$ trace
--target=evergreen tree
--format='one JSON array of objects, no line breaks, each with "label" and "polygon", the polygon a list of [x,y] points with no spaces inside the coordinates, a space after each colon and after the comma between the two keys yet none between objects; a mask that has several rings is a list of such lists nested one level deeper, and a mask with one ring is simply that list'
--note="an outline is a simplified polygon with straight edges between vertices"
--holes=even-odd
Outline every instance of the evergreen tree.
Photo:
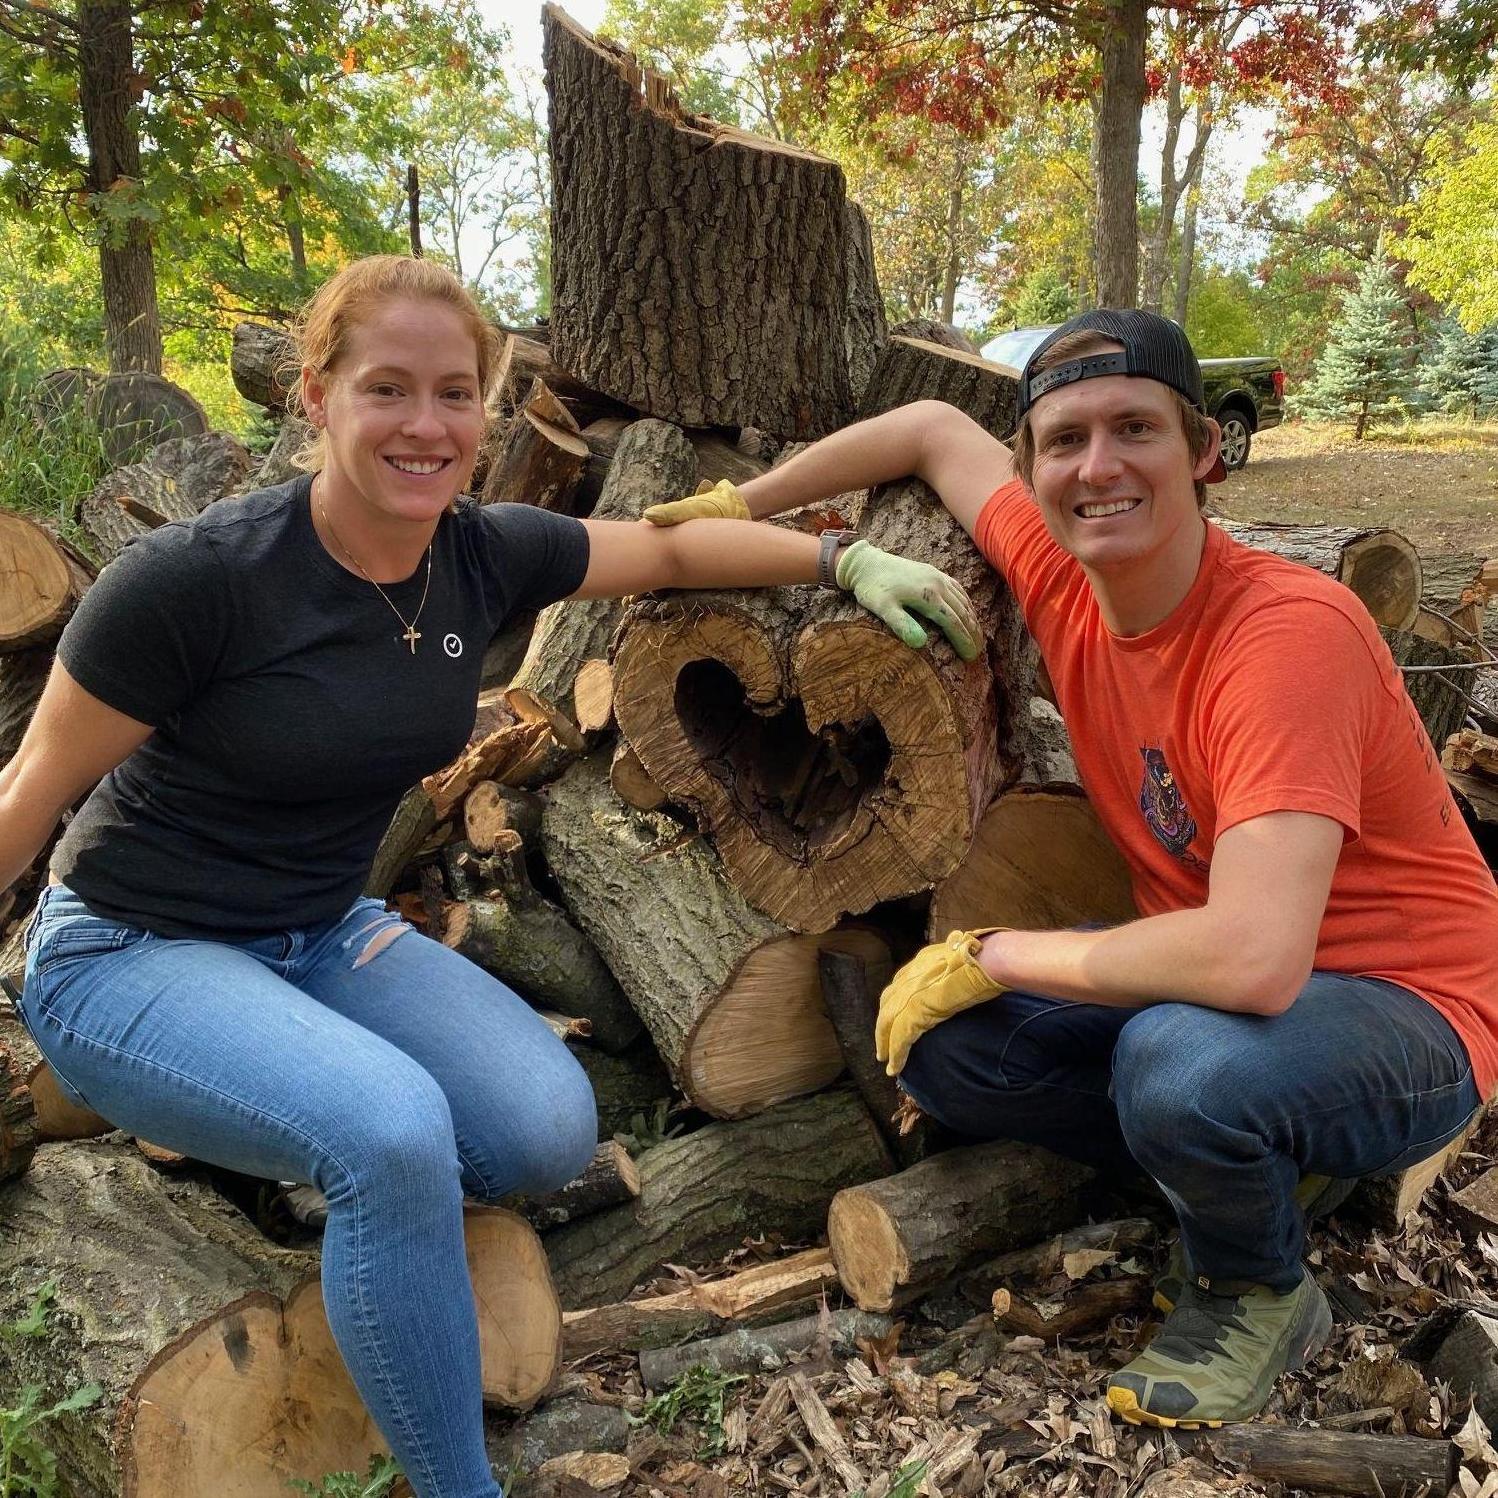
[{"label": "evergreen tree", "polygon": [[1041,266],[1027,274],[1020,283],[1013,310],[1013,323],[1017,327],[1040,326],[1066,321],[1076,310],[1075,298],[1071,289],[1051,267]]},{"label": "evergreen tree", "polygon": [[1450,414],[1466,415],[1473,419],[1498,405],[1498,323],[1475,334],[1469,334],[1455,320],[1442,324],[1435,343],[1421,367],[1422,385],[1432,405]]},{"label": "evergreen tree", "polygon": [[1297,405],[1305,412],[1335,419],[1352,417],[1355,422],[1354,438],[1363,439],[1369,419],[1403,409],[1402,394],[1409,380],[1405,343],[1404,302],[1381,253],[1361,272],[1357,287],[1342,293],[1342,310],[1329,330],[1326,344],[1312,379]]}]

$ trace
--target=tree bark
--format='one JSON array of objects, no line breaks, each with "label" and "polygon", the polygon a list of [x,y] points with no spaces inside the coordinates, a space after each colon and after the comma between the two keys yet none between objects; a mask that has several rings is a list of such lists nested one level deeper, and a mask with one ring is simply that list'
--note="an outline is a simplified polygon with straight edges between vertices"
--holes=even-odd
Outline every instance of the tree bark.
[{"label": "tree bark", "polygon": [[641,1378],[646,1389],[662,1389],[696,1366],[703,1366],[722,1374],[750,1372],[782,1365],[794,1355],[805,1353],[825,1342],[827,1354],[843,1359],[857,1356],[859,1340],[874,1340],[887,1336],[892,1326],[888,1317],[854,1310],[842,1310],[827,1316],[813,1315],[756,1329],[742,1326],[709,1339],[641,1352],[640,1359]]},{"label": "tree bark", "polygon": [[1172,316],[1177,323],[1184,327],[1187,319],[1194,268],[1195,250],[1200,199],[1200,180],[1193,182],[1188,189],[1185,214],[1177,261],[1173,298]]},{"label": "tree bark", "polygon": [[925,486],[913,480],[878,490],[865,509],[861,533],[876,547],[935,564],[964,584],[983,623],[988,659],[964,665],[941,637],[916,653],[841,593],[805,588],[681,595],[639,602],[626,617],[615,650],[615,711],[622,733],[670,800],[690,807],[713,837],[729,877],[753,906],[797,931],[825,931],[845,915],[932,886],[960,861],[979,817],[999,784],[1012,777],[1017,708],[1029,700],[1033,647],[1003,583]]},{"label": "tree bark", "polygon": [[994,364],[951,344],[941,344],[921,338],[891,335],[884,344],[860,405],[860,420],[921,399],[937,399],[957,406],[1000,440],[1009,436],[1013,427],[1018,381],[1005,367]]},{"label": "tree bark", "polygon": [[784,438],[811,438],[845,425],[852,413],[846,338],[848,261],[845,183],[839,166],[812,153],[684,113],[660,77],[644,71],[629,54],[589,35],[554,4],[543,9],[544,51],[551,123],[553,284],[551,349],[558,362],[590,385],[637,409],[690,426],[754,426]]},{"label": "tree bark", "polygon": [[[139,136],[132,115],[131,87],[134,73],[131,0],[81,0],[78,6],[80,103],[89,156],[87,191],[98,195],[137,186],[142,178]],[[162,343],[151,240],[145,220],[130,216],[119,229],[102,233],[99,246],[106,341],[112,371],[140,370],[159,374],[162,366]]]},{"label": "tree bark", "polygon": [[269,410],[284,411],[288,381],[294,361],[294,345],[289,335],[282,329],[249,322],[239,322],[233,329],[231,346],[230,369],[235,388],[244,398]]},{"label": "tree bark", "polygon": [[1452,1441],[1252,1424],[1241,1424],[1188,1437],[1181,1444],[1191,1450],[1200,1444],[1215,1458],[1260,1481],[1283,1484],[1288,1488],[1347,1495],[1357,1498],[1386,1498],[1395,1493],[1446,1493],[1456,1480],[1457,1448]]},{"label": "tree bark", "polygon": [[[227,1466],[244,1498],[280,1498],[292,1478],[318,1480],[327,1470],[361,1469],[384,1442],[359,1400],[333,1342],[323,1313],[316,1250],[281,1248],[263,1237],[246,1217],[198,1180],[158,1173],[128,1144],[99,1141],[44,1146],[27,1174],[0,1192],[7,1232],[0,1244],[0,1310],[8,1322],[24,1312],[38,1286],[51,1277],[58,1286],[48,1338],[0,1338],[0,1385],[13,1389],[35,1381],[50,1401],[91,1380],[105,1391],[97,1404],[48,1426],[47,1438],[70,1489],[103,1497],[168,1498],[223,1490]],[[559,1310],[535,1232],[512,1214],[486,1207],[466,1215],[469,1267],[474,1277],[486,1398],[523,1406],[538,1398],[555,1376],[561,1347]]]},{"label": "tree bark", "polygon": [[525,503],[555,512],[573,514],[578,512],[573,501],[590,457],[588,446],[578,434],[576,421],[538,376],[526,401],[506,427],[504,438],[486,474],[483,490],[483,503],[506,501]]},{"label": "tree bark", "polygon": [[637,1201],[549,1234],[546,1247],[565,1308],[621,1299],[665,1263],[702,1264],[722,1255],[749,1234],[778,1233],[789,1239],[816,1237],[822,1230],[829,1202],[840,1188],[881,1175],[892,1163],[866,1110],[853,1091],[838,1089],[780,1104],[752,1119],[711,1124],[695,1133],[659,1144],[640,1158],[641,1193]]},{"label": "tree bark", "polygon": [[1145,68],[1148,25],[1148,0],[1108,0],[1103,9],[1101,42],[1102,82],[1095,127],[1094,164],[1096,203],[1094,255],[1098,302],[1102,307],[1131,308],[1138,304],[1138,162],[1142,113],[1147,93]]},{"label": "tree bark", "polygon": [[410,253],[414,258],[422,258],[423,254],[421,231],[420,205],[421,187],[418,167],[413,163],[407,163],[404,186],[407,209],[408,233]]},{"label": "tree bark", "polygon": [[846,347],[851,400],[857,405],[868,382],[887,334],[885,313],[877,279],[870,226],[862,207],[850,199],[846,205],[846,245],[848,257]]},{"label": "tree bark", "polygon": [[630,1201],[639,1195],[640,1183],[638,1168],[625,1149],[615,1141],[609,1140],[600,1144],[582,1175],[555,1191],[541,1195],[508,1197],[500,1204],[521,1216],[539,1232],[544,1232]]},{"label": "tree bark", "polygon": [[609,787],[607,757],[599,753],[571,768],[551,789],[543,822],[543,850],[570,910],[595,944],[646,1026],[679,1086],[696,1105],[718,1117],[740,1117],[830,1083],[843,1068],[842,1055],[821,1002],[817,968],[818,953],[827,945],[887,964],[889,951],[881,936],[860,929],[800,937],[753,910],[730,884],[708,845],[680,822],[659,813],[639,812],[618,801]]},{"label": "tree bark", "polygon": [[829,1241],[844,1289],[861,1309],[883,1311],[915,1299],[953,1274],[966,1259],[1011,1248],[1069,1225],[1080,1214],[1082,1190],[1093,1174],[1090,1169],[1033,1146],[1002,1142],[945,1151],[890,1177],[846,1188],[832,1201],[827,1226]]},{"label": "tree bark", "polygon": [[51,645],[26,650],[0,653],[0,765],[10,759],[18,749],[50,673],[53,657]]}]

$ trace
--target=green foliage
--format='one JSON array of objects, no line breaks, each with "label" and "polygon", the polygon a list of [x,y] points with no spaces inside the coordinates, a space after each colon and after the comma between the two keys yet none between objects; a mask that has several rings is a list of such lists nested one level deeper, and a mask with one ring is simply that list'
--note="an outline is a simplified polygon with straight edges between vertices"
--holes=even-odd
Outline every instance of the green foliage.
[{"label": "green foliage", "polygon": [[1295,404],[1307,414],[1337,419],[1354,418],[1356,438],[1361,439],[1370,419],[1404,410],[1408,403],[1403,394],[1410,382],[1403,324],[1403,303],[1386,262],[1380,256],[1363,271],[1355,290],[1343,294],[1341,313],[1328,332],[1328,341],[1311,382]]},{"label": "green foliage", "polygon": [[289,1487],[312,1498],[385,1498],[402,1474],[402,1469],[394,1457],[372,1454],[367,1472],[362,1476],[350,1471],[342,1471],[326,1474],[316,1483],[298,1479],[290,1480]]},{"label": "green foliage", "polygon": [[1422,390],[1430,405],[1448,414],[1464,415],[1473,420],[1498,407],[1498,323],[1475,334],[1469,334],[1457,322],[1449,321],[1442,325],[1419,370]]},{"label": "green foliage", "polygon": [[[102,1398],[103,1390],[98,1384],[85,1384],[61,1400],[43,1408],[41,1386],[30,1383],[22,1387],[13,1405],[0,1407],[0,1498],[62,1498],[56,1456],[42,1439],[42,1428],[55,1418],[87,1408]],[[27,1314],[0,1329],[0,1336],[38,1339],[48,1336],[48,1318],[56,1292],[56,1281],[50,1278],[36,1291]]]},{"label": "green foliage", "polygon": [[1498,320],[1498,256],[1495,252],[1494,226],[1498,221],[1498,121],[1490,120],[1474,128],[1463,141],[1442,141],[1434,162],[1429,189],[1411,209],[1408,234],[1396,248],[1411,261],[1410,280],[1455,309],[1464,327],[1471,333]]},{"label": "green foliage", "polygon": [[721,1453],[725,1439],[723,1425],[725,1395],[730,1388],[747,1380],[747,1375],[727,1375],[700,1365],[690,1369],[670,1387],[646,1401],[635,1422],[652,1425],[661,1435],[669,1434],[681,1418],[691,1419],[703,1430],[703,1443],[699,1448],[699,1457],[710,1457]]},{"label": "green foliage", "polygon": [[[917,1498],[921,1482],[925,1476],[928,1464],[926,1460],[922,1459],[902,1466],[896,1473],[887,1494],[887,1498]],[[865,1498],[864,1491],[860,1491],[849,1498]]]},{"label": "green foliage", "polygon": [[614,1140],[627,1150],[632,1157],[637,1157],[680,1133],[683,1126],[679,1123],[667,1125],[671,1106],[669,1097],[657,1100],[649,1116],[638,1112],[631,1116],[629,1130],[615,1133]]},{"label": "green foliage", "polygon": [[1051,266],[1043,265],[1037,267],[1021,280],[1012,304],[1012,320],[1016,327],[1040,326],[1064,322],[1078,310],[1076,295]]}]

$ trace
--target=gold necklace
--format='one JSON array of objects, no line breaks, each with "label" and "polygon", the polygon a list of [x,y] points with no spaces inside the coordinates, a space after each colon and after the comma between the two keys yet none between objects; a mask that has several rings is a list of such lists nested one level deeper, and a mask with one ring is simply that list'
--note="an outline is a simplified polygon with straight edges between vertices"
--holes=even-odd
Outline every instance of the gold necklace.
[{"label": "gold necklace", "polygon": [[385,592],[379,583],[374,580],[342,541],[332,523],[319,496],[317,503],[325,525],[340,549],[358,571],[378,592],[405,628],[402,638],[408,642],[410,651],[414,656],[417,641],[423,636],[415,627],[423,610],[428,594],[431,580],[433,539],[428,545],[425,583],[418,607],[412,618],[408,621]]}]

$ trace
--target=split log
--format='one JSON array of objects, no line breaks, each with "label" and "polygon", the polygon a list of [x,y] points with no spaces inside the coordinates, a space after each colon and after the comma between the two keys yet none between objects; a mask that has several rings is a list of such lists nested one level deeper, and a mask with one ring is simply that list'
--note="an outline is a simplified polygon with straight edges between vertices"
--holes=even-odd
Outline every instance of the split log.
[{"label": "split log", "polygon": [[551,789],[543,822],[542,849],[568,907],[598,949],[647,1028],[681,1089],[695,1105],[719,1117],[737,1118],[830,1083],[843,1068],[842,1054],[820,998],[817,956],[824,946],[851,952],[871,962],[888,962],[887,944],[872,931],[850,930],[814,936],[796,935],[753,910],[726,878],[722,865],[705,842],[682,823],[662,813],[639,812],[619,802],[608,784],[606,759],[599,753],[573,767]]},{"label": "split log", "polygon": [[16,753],[45,686],[53,662],[53,650],[49,645],[27,650],[0,653],[0,762],[7,760]]},{"label": "split log", "polygon": [[1176,1438],[1188,1450],[1203,1448],[1214,1458],[1264,1482],[1281,1483],[1290,1488],[1370,1498],[1389,1498],[1395,1494],[1446,1494],[1456,1479],[1457,1449],[1453,1442],[1410,1436],[1390,1436],[1248,1423]]},{"label": "split log", "polygon": [[1459,800],[1470,811],[1470,820],[1484,827],[1498,827],[1498,782],[1476,774],[1460,772],[1448,769],[1445,773],[1448,784]]},{"label": "split log", "polygon": [[1412,626],[1415,633],[1450,647],[1460,647],[1489,636],[1488,645],[1498,642],[1498,611],[1487,612],[1490,594],[1484,560],[1472,553],[1444,554],[1422,554],[1422,588],[1420,615]]},{"label": "split log", "polygon": [[[511,684],[511,702],[519,710],[527,702],[539,711],[571,721],[574,682],[579,669],[588,660],[606,658],[623,608],[619,599],[558,601],[540,612],[526,655]],[[647,505],[692,493],[696,480],[696,461],[685,435],[666,422],[647,420],[632,424],[620,438],[605,487],[594,513],[595,519],[637,519]]]},{"label": "split log", "polygon": [[555,1191],[539,1195],[509,1197],[499,1204],[518,1214],[540,1232],[558,1227],[630,1201],[639,1195],[640,1183],[638,1168],[625,1149],[613,1140],[600,1145],[582,1175]]},{"label": "split log", "polygon": [[668,1346],[722,1329],[725,1322],[755,1323],[782,1319],[786,1310],[806,1305],[839,1284],[829,1249],[819,1248],[749,1268],[724,1279],[693,1285],[679,1292],[565,1312],[563,1318],[564,1359],[569,1360],[598,1353]]},{"label": "split log", "polygon": [[634,809],[652,811],[666,805],[666,794],[648,774],[635,751],[625,741],[619,740],[613,752],[609,775],[611,787],[619,798]]},{"label": "split log", "polygon": [[641,600],[626,615],[614,653],[615,710],[621,731],[669,800],[690,807],[713,838],[731,879],[753,906],[799,931],[820,931],[879,902],[928,889],[957,866],[994,791],[1018,772],[1034,650],[1006,587],[922,483],[912,480],[877,491],[865,513],[863,533],[874,546],[936,565],[963,583],[973,601],[988,644],[988,658],[964,664],[941,636],[915,652],[840,592],[809,588],[700,593]]},{"label": "split log", "polygon": [[874,1040],[880,994],[893,975],[892,963],[872,968],[856,955],[825,949],[819,956],[818,970],[823,1003],[834,1030],[848,1073],[898,1164],[904,1169],[925,1156],[927,1144],[926,1128],[918,1124],[914,1130],[901,1134],[899,1124],[903,1095],[876,1055]]},{"label": "split log", "polygon": [[[1448,672],[1420,670],[1403,672],[1405,686],[1433,745],[1439,748],[1462,725],[1468,710],[1466,694],[1472,685],[1471,674],[1465,671]],[[1385,627],[1380,631],[1397,665],[1426,667],[1450,665],[1468,660],[1470,653],[1455,650],[1407,631]]]},{"label": "split log", "polygon": [[[848,266],[845,182],[837,164],[804,150],[683,112],[666,83],[617,46],[592,37],[554,4],[543,8],[545,70],[550,104],[553,223],[552,351],[560,365],[623,403],[687,426],[756,426],[781,437],[812,438],[845,425],[852,414],[845,334]],[[696,252],[710,234],[713,254]],[[648,178],[653,191],[642,196],[637,185]]]},{"label": "split log", "polygon": [[1361,599],[1377,624],[1403,630],[1410,629],[1418,615],[1422,586],[1421,559],[1409,540],[1390,529],[1232,521],[1214,517],[1212,521],[1241,543],[1311,567],[1347,585]]},{"label": "split log", "polygon": [[930,318],[913,318],[908,319],[889,329],[889,336],[920,340],[975,355],[980,353],[978,345],[953,324]]},{"label": "split log", "polygon": [[581,426],[604,417],[624,413],[628,408],[577,378],[554,362],[547,344],[519,333],[508,333],[502,350],[495,383],[501,409],[513,410],[519,407],[538,379],[542,380]]},{"label": "split log", "polygon": [[879,1176],[892,1168],[890,1157],[859,1098],[849,1089],[833,1090],[783,1103],[750,1119],[711,1124],[686,1137],[667,1140],[640,1157],[641,1195],[636,1201],[548,1234],[547,1250],[564,1308],[622,1298],[665,1263],[706,1263],[737,1246],[746,1235],[775,1233],[790,1239],[815,1236],[821,1229],[829,1202],[842,1187]]},{"label": "split log", "polygon": [[1442,754],[1443,768],[1465,772],[1474,771],[1498,780],[1498,737],[1468,729],[1454,732],[1444,743]]},{"label": "split log", "polygon": [[1095,1330],[1117,1316],[1141,1308],[1149,1301],[1150,1283],[1146,1276],[1133,1275],[1081,1285],[1069,1292],[1053,1307],[1031,1301],[1006,1288],[995,1290],[991,1298],[992,1312],[997,1325],[1013,1334],[1034,1336],[1049,1342],[1069,1339]]},{"label": "split log", "polygon": [[845,1309],[827,1316],[819,1314],[758,1329],[740,1327],[717,1337],[676,1347],[642,1351],[640,1358],[642,1380],[647,1389],[660,1389],[682,1377],[692,1367],[701,1365],[724,1375],[780,1368],[793,1357],[818,1349],[842,1359],[858,1355],[858,1341],[887,1337],[892,1325],[887,1316]]},{"label": "split log", "polygon": [[606,660],[594,659],[583,662],[575,678],[572,705],[573,718],[583,735],[596,735],[607,729],[613,721],[613,691],[612,668]]},{"label": "split log", "polygon": [[847,309],[845,336],[851,398],[856,409],[873,373],[880,352],[889,334],[877,277],[871,230],[866,214],[858,203],[851,200],[846,203]]},{"label": "split log", "polygon": [[858,413],[861,420],[919,400],[940,400],[961,408],[983,428],[1002,440],[1013,430],[1018,381],[1008,368],[984,359],[976,353],[919,338],[891,335],[881,350]]},{"label": "split log", "polygon": [[[697,483],[713,484],[724,477],[737,484],[746,482],[767,472],[771,465],[758,449],[764,444],[755,442],[751,451],[712,430],[694,429],[683,432],[697,457]],[[626,418],[606,417],[589,424],[580,434],[589,447],[590,455],[586,472],[579,491],[575,514],[592,514],[610,470],[620,437],[631,422]]]},{"label": "split log", "polygon": [[91,571],[73,550],[59,542],[46,528],[19,514],[0,511],[0,652],[12,652],[54,643],[92,579]]},{"label": "split log", "polygon": [[526,875],[522,846],[517,833],[502,832],[487,870],[499,881],[487,898],[454,903],[448,911],[441,941],[503,980],[533,1004],[590,1021],[592,1041],[607,1051],[620,1052],[634,1043],[642,1033],[641,1022],[593,944],[558,907],[535,891]]},{"label": "split log", "polygon": [[[147,1498],[223,1492],[228,1481],[243,1498],[280,1498],[292,1478],[318,1481],[327,1470],[361,1469],[383,1442],[349,1381],[323,1315],[316,1249],[283,1249],[264,1238],[247,1218],[198,1180],[158,1173],[129,1146],[105,1141],[43,1147],[27,1174],[0,1191],[6,1233],[0,1247],[0,1312],[8,1322],[23,1312],[39,1284],[53,1278],[57,1286],[49,1338],[0,1338],[0,1383],[11,1389],[34,1381],[52,1399],[90,1380],[104,1388],[99,1402],[47,1428],[63,1479],[77,1492]],[[560,1317],[538,1241],[526,1223],[497,1208],[466,1213],[469,1267],[474,1277],[486,1398],[524,1407],[540,1396],[556,1376],[560,1347]]]},{"label": "split log", "polygon": [[833,1201],[828,1217],[828,1238],[844,1289],[861,1309],[883,1311],[912,1300],[950,1276],[968,1259],[1006,1249],[1065,1226],[1080,1214],[1082,1192],[1093,1172],[1042,1149],[1005,1141],[945,1151],[894,1176],[845,1189]]},{"label": "split log", "polygon": [[79,507],[77,521],[92,540],[100,565],[112,559],[129,540],[171,521],[190,520],[210,504],[237,489],[246,479],[253,463],[248,452],[234,437],[215,432],[162,442],[137,463],[107,473]]},{"label": "split log", "polygon": [[1449,1382],[1455,1399],[1471,1398],[1478,1413],[1491,1428],[1498,1426],[1498,1317],[1477,1308],[1443,1307],[1414,1333],[1402,1351],[1406,1358],[1419,1364],[1429,1379]]},{"label": "split log", "polygon": [[569,1043],[569,1050],[588,1076],[598,1114],[600,1141],[628,1133],[671,1099],[673,1091],[670,1075],[649,1040],[643,1039],[624,1052],[613,1056],[589,1044]]},{"label": "split log", "polygon": [[589,458],[589,447],[578,434],[577,422],[538,376],[527,399],[505,429],[504,437],[484,479],[482,499],[485,504],[503,501],[520,502],[563,514],[575,514],[573,500]]},{"label": "split log", "polygon": [[233,328],[230,361],[231,378],[239,394],[253,403],[273,411],[283,411],[290,383],[294,380],[298,364],[293,340],[285,330],[248,322],[240,322]]},{"label": "split log", "polygon": [[104,451],[110,463],[127,463],[132,455],[176,438],[202,436],[211,430],[205,410],[188,391],[161,376],[143,371],[129,371],[106,374],[88,392],[86,408],[99,433]]},{"label": "split log", "polygon": [[534,843],[540,832],[544,801],[537,793],[488,781],[480,781],[469,792],[463,804],[465,838],[477,854],[487,855],[495,850],[502,832],[514,832],[528,845]]},{"label": "split log", "polygon": [[1450,1197],[1450,1209],[1455,1216],[1475,1233],[1498,1233],[1498,1167],[1486,1171],[1474,1181]]}]

